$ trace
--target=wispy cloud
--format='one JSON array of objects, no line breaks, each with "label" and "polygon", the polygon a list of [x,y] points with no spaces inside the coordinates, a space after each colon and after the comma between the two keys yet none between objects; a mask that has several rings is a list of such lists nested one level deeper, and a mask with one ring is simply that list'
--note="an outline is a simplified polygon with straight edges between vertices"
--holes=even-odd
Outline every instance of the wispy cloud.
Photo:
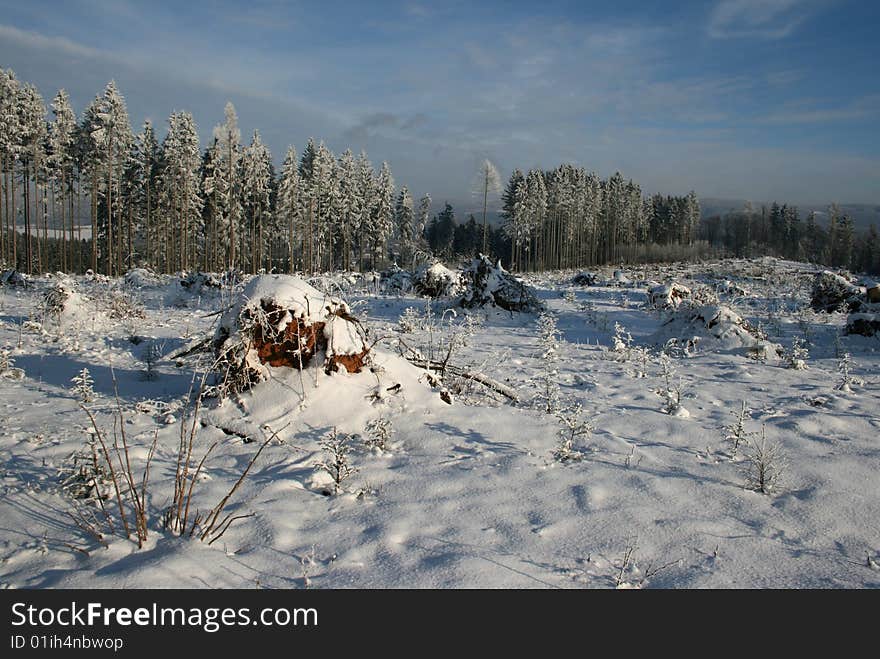
[{"label": "wispy cloud", "polygon": [[51,51],[76,57],[103,57],[109,54],[99,50],[73,41],[65,37],[44,35],[39,33],[20,29],[13,26],[0,24],[0,39],[22,46]]},{"label": "wispy cloud", "polygon": [[428,120],[427,116],[421,112],[408,116],[387,112],[376,112],[363,117],[343,133],[344,138],[358,144],[363,144],[376,135],[384,133],[398,134],[410,132],[426,124]]},{"label": "wispy cloud", "polygon": [[848,103],[831,107],[827,106],[809,105],[805,101],[756,118],[758,123],[787,125],[785,124],[802,124],[850,121],[870,118],[880,115],[880,95],[869,95],[854,100]]},{"label": "wispy cloud", "polygon": [[789,36],[812,14],[816,7],[816,0],[721,0],[714,8],[710,16],[707,32],[711,37],[720,39],[737,38],[781,39]]}]

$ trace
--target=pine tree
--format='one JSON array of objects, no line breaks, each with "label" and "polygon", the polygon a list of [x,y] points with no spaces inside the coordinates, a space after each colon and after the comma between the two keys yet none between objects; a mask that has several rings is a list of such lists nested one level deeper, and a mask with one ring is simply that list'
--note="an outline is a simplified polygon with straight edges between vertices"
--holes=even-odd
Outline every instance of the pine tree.
[{"label": "pine tree", "polygon": [[844,215],[839,225],[836,237],[836,263],[845,268],[851,269],[853,264],[854,244],[854,226],[852,218],[848,215]]},{"label": "pine tree", "polygon": [[544,231],[544,225],[546,220],[547,202],[547,192],[543,173],[539,170],[530,170],[526,178],[525,223],[528,232],[528,236],[532,238],[532,248],[526,253],[530,255],[531,263],[527,263],[527,268],[530,264],[532,269],[544,267],[539,260],[542,248],[541,237]]},{"label": "pine tree", "polygon": [[295,269],[294,255],[297,248],[297,240],[300,241],[300,253],[302,254],[302,243],[304,232],[301,196],[301,183],[298,168],[297,155],[294,146],[289,146],[282,166],[281,177],[278,187],[276,213],[278,220],[285,228],[288,250],[288,271],[292,273]]},{"label": "pine tree", "polygon": [[[39,204],[39,185],[38,174],[45,162],[46,112],[42,97],[33,85],[25,84],[20,87],[16,103],[19,117],[19,143],[18,154],[21,165],[21,174],[25,228],[26,272],[32,274],[35,264],[40,271],[42,266],[39,252],[34,255],[34,233],[39,238],[36,224]],[[35,182],[32,195],[31,191],[31,181]],[[35,206],[32,213],[31,202]]]},{"label": "pine tree", "polygon": [[[251,253],[246,257],[249,261],[252,273],[256,273],[261,268],[266,267],[266,257],[267,237],[266,228],[270,221],[270,200],[272,184],[271,165],[271,156],[267,147],[262,142],[258,131],[254,131],[251,143],[244,151],[242,161],[242,190],[247,233],[247,242],[251,247]],[[241,254],[244,262],[245,254]]]},{"label": "pine tree", "polygon": [[315,207],[314,218],[315,239],[317,244],[317,252],[318,264],[328,271],[333,269],[333,253],[335,242],[335,211],[337,207],[338,193],[338,184],[335,157],[322,141],[318,146],[312,164],[312,176],[309,182]]},{"label": "pine tree", "polygon": [[364,253],[370,242],[370,231],[373,205],[376,186],[376,178],[372,165],[368,159],[366,153],[362,151],[356,162],[356,169],[358,182],[357,186],[360,203],[359,213],[354,219],[354,233],[357,238],[359,270],[363,271],[364,265]]},{"label": "pine tree", "polygon": [[17,223],[15,170],[20,152],[21,139],[20,134],[21,128],[17,102],[20,94],[20,84],[13,71],[0,68],[0,174],[2,174],[2,203],[3,221],[0,225],[0,260],[5,260],[10,266],[18,268],[17,231],[16,227]]},{"label": "pine tree", "polygon": [[[53,120],[49,126],[48,149],[48,160],[47,164],[54,198],[53,208],[60,209],[61,232],[60,266],[63,271],[71,270],[67,245],[68,241],[73,242],[72,184],[73,178],[74,153],[73,151],[76,127],[76,117],[72,109],[67,91],[61,89],[56,95],[52,103]],[[67,225],[68,218],[70,222],[70,234]]]},{"label": "pine tree", "polygon": [[825,259],[828,264],[836,267],[840,267],[839,236],[840,210],[836,203],[830,206],[829,211],[829,222]]},{"label": "pine tree", "polygon": [[122,238],[124,231],[122,225],[120,192],[122,175],[129,156],[133,137],[124,98],[117,88],[115,81],[111,80],[106,87],[97,110],[91,130],[91,138],[94,143],[98,158],[105,168],[102,174],[103,195],[100,200],[102,208],[97,217],[98,238],[101,242],[106,275],[119,274],[123,269]]},{"label": "pine tree", "polygon": [[425,193],[420,199],[414,227],[414,243],[417,249],[422,249],[425,245],[425,234],[430,216],[430,211],[432,200],[429,194]]},{"label": "pine tree", "polygon": [[395,205],[394,222],[397,231],[400,261],[404,264],[409,264],[413,256],[415,241],[414,218],[413,201],[407,186],[402,186]]},{"label": "pine tree", "polygon": [[371,250],[371,267],[377,268],[393,229],[393,201],[395,184],[387,162],[383,162],[375,184],[368,232]]},{"label": "pine tree", "polygon": [[175,112],[169,118],[169,130],[162,144],[162,163],[160,193],[160,207],[166,232],[161,245],[164,256],[164,271],[169,272],[187,269],[198,263],[202,246],[199,241],[204,232],[202,224],[202,200],[200,194],[199,168],[201,163],[199,140],[192,114],[186,112]]},{"label": "pine tree", "polygon": [[218,143],[219,158],[214,183],[220,206],[217,224],[217,234],[216,239],[218,256],[222,253],[225,270],[237,267],[241,259],[237,248],[242,221],[241,176],[241,138],[236,111],[232,103],[228,101],[224,110],[225,119],[223,124],[216,126],[213,131]]},{"label": "pine tree", "polygon": [[357,165],[351,150],[347,149],[340,157],[336,169],[338,190],[337,201],[338,210],[336,220],[336,231],[341,246],[342,266],[344,270],[350,270],[353,242],[353,237],[363,204],[358,183]]},{"label": "pine tree", "polygon": [[816,213],[811,211],[807,218],[804,230],[804,236],[803,240],[806,259],[813,263],[817,263],[822,261],[824,248],[822,231],[816,222]]},{"label": "pine tree", "polygon": [[217,247],[219,220],[222,211],[221,198],[217,184],[220,165],[219,140],[215,137],[203,153],[199,172],[200,188],[200,195],[202,202],[202,223],[204,227],[204,246],[203,261],[205,270],[216,270],[217,258]]}]

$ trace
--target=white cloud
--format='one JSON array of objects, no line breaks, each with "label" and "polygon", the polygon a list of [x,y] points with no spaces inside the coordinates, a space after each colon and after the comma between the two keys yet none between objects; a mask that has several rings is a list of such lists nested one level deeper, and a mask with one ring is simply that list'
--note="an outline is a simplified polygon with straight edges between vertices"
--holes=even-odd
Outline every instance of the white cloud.
[{"label": "white cloud", "polygon": [[756,118],[758,123],[779,124],[797,124],[824,123],[838,121],[850,121],[868,118],[880,114],[880,95],[869,95],[854,100],[845,104],[840,104],[832,107],[807,104],[803,102],[784,107],[772,113]]},{"label": "white cloud", "polygon": [[48,50],[76,57],[104,57],[109,54],[94,48],[77,43],[64,37],[56,36],[49,36],[30,31],[22,30],[13,26],[0,24],[0,39],[22,46],[26,46],[43,50]]},{"label": "white cloud", "polygon": [[741,38],[746,37],[770,39],[780,39],[790,36],[795,30],[813,11],[816,3],[812,0],[721,0],[714,8],[709,19],[708,34],[714,38]]}]

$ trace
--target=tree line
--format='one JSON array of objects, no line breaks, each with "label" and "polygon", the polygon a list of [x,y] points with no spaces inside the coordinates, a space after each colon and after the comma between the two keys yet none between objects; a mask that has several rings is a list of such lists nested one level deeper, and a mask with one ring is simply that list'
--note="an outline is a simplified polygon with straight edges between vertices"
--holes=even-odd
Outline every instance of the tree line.
[{"label": "tree line", "polygon": [[175,112],[170,115],[166,134],[160,143],[149,120],[134,134],[123,95],[112,80],[77,119],[65,90],[59,91],[50,103],[51,119],[37,88],[19,81],[12,70],[0,71],[0,261],[28,273],[56,270],[118,274],[138,265],[165,272],[195,269],[291,270],[379,267],[393,257],[408,259],[421,246],[432,200],[425,194],[416,206],[406,186],[397,191],[387,162],[376,170],[364,152],[355,157],[349,149],[337,157],[322,143],[310,138],[299,158],[293,146],[288,149],[279,176],[275,171],[271,154],[256,130],[248,144],[243,144],[234,105],[226,104],[224,122],[215,127],[210,143],[202,151],[195,121],[189,112]]},{"label": "tree line", "polygon": [[502,194],[502,213],[504,230],[510,244],[509,260],[519,269],[536,270],[571,268],[636,259],[652,245],[673,245],[692,246],[696,243],[700,216],[699,202],[694,191],[683,197],[656,195],[644,197],[638,184],[623,177],[619,172],[604,180],[594,173],[570,164],[563,164],[551,171],[533,169],[524,174],[519,168],[513,172]]},{"label": "tree line", "polygon": [[827,214],[827,222],[821,222],[816,212],[811,212],[803,219],[796,205],[773,203],[769,207],[764,205],[758,210],[750,204],[740,210],[705,218],[700,228],[700,236],[710,244],[738,257],[749,257],[761,255],[773,255],[789,259],[826,265],[858,272],[880,273],[880,239],[876,225],[872,224],[863,233],[856,232],[852,218],[841,211],[837,204],[831,204]]},{"label": "tree line", "polygon": [[[165,273],[186,270],[307,271],[380,268],[395,260],[406,268],[424,254],[449,259],[486,253],[519,271],[573,268],[626,261],[679,260],[705,255],[710,248],[739,256],[769,254],[874,272],[880,269],[877,230],[873,226],[861,237],[855,235],[851,219],[832,206],[827,228],[812,214],[802,221],[795,206],[774,204],[757,212],[753,208],[701,220],[700,204],[694,191],[684,196],[643,195],[640,185],[617,172],[606,179],[568,163],[551,170],[514,170],[504,187],[493,163],[483,160],[473,191],[481,202],[482,216],[459,224],[449,203],[432,218],[429,194],[415,200],[405,185],[398,190],[387,162],[376,169],[364,152],[335,155],[322,143],[310,138],[300,155],[291,145],[277,173],[270,152],[257,131],[244,144],[234,106],[230,102],[204,150],[191,113],[173,112],[161,143],[149,120],[134,134],[123,95],[112,80],[77,117],[64,90],[57,92],[48,109],[34,85],[18,81],[13,71],[0,69],[0,262],[26,272],[91,270],[115,276],[140,265]],[[499,195],[501,222],[497,227],[487,221],[489,197]]]}]

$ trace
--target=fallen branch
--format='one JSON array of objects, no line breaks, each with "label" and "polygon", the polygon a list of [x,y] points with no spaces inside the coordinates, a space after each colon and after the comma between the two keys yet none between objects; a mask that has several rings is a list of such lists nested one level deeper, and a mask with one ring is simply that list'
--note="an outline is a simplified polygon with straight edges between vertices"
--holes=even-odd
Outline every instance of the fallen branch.
[{"label": "fallen branch", "polygon": [[209,335],[195,342],[189,344],[178,352],[170,355],[166,358],[169,360],[174,360],[189,356],[200,352],[204,352],[211,348],[211,344],[214,337]]},{"label": "fallen branch", "polygon": [[481,373],[473,373],[452,365],[446,363],[414,356],[410,356],[404,355],[404,358],[411,363],[421,368],[455,376],[474,381],[505,397],[514,402],[519,402],[517,394],[513,389]]}]

